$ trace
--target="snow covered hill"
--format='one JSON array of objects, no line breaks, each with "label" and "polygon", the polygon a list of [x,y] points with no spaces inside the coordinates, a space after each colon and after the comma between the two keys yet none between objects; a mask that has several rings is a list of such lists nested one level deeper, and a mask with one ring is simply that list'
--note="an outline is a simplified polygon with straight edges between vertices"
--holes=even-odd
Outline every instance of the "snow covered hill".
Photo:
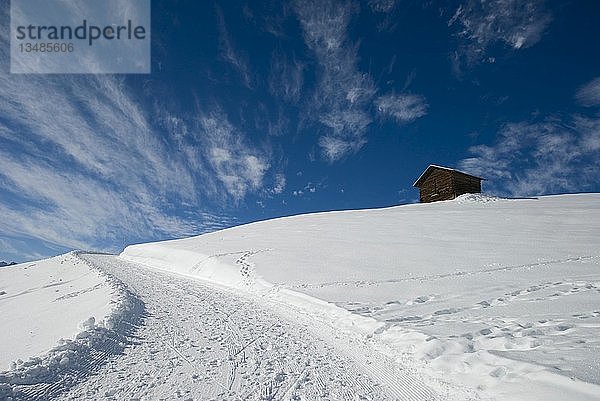
[{"label": "snow covered hill", "polygon": [[600,194],[581,194],[510,200],[468,194],[453,201],[370,210],[321,213],[264,221],[187,239],[129,246],[120,256],[74,252],[59,257],[0,269],[0,399],[26,400],[135,399],[354,399],[423,401],[428,400],[600,400],[600,363],[597,357],[600,336]]},{"label": "snow covered hill", "polygon": [[443,381],[473,390],[480,399],[525,400],[569,399],[585,400],[600,399],[600,362],[595,354],[600,345],[600,194],[577,194],[513,200],[492,198],[481,195],[465,195],[453,201],[370,210],[333,212],[290,217],[255,223],[187,239],[130,246],[120,255],[121,259],[188,276],[260,297],[267,302],[290,305],[322,322],[376,345],[404,368],[416,369],[438,393],[453,387],[434,385]]},{"label": "snow covered hill", "polygon": [[141,312],[141,305],[122,283],[94,267],[82,258],[79,252],[72,252],[67,254],[44,260],[16,265],[0,269],[0,400],[8,400],[19,394],[15,399],[49,399],[53,393],[59,393],[71,383],[77,382],[106,361],[123,350],[125,337],[131,331],[129,326],[137,320]]},{"label": "snow covered hill", "polygon": [[104,278],[97,272],[92,271],[82,263],[77,263],[74,255],[65,255],[45,260],[0,269],[0,314],[5,322],[20,323],[9,325],[0,325],[0,331],[2,342],[0,353],[0,370],[6,370],[12,361],[30,356],[35,356],[51,348],[62,338],[70,338],[82,331],[78,324],[95,315],[99,320],[108,315],[111,310],[110,301],[114,293]]}]

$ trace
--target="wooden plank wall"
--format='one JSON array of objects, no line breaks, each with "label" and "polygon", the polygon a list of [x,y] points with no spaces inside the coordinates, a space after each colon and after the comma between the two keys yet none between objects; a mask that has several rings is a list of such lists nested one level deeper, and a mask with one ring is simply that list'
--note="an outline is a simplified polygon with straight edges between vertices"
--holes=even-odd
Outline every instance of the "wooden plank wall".
[{"label": "wooden plank wall", "polygon": [[425,203],[453,199],[458,196],[467,193],[481,193],[481,184],[480,180],[458,172],[449,170],[443,170],[439,169],[431,172],[427,178],[422,184],[420,190],[420,202]]},{"label": "wooden plank wall", "polygon": [[423,203],[452,199],[454,198],[454,193],[452,171],[448,170],[434,170],[429,175],[420,188],[420,201]]},{"label": "wooden plank wall", "polygon": [[481,193],[481,180],[473,178],[467,175],[456,172],[454,172],[453,176],[455,197],[467,193]]}]

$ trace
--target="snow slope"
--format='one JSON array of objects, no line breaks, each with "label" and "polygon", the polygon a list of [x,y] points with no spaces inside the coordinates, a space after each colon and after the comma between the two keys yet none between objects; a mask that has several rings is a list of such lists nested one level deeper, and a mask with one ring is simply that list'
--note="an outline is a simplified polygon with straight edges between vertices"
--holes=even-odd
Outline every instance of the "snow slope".
[{"label": "snow slope", "polygon": [[44,260],[16,265],[0,269],[0,399],[48,399],[56,392],[72,385],[82,379],[111,356],[120,352],[125,345],[119,343],[130,330],[129,326],[141,312],[140,305],[133,296],[120,282],[91,266],[76,251],[67,254]]},{"label": "snow slope", "polygon": [[111,309],[110,301],[113,293],[105,278],[82,263],[75,263],[73,255],[64,255],[48,259],[0,269],[0,315],[4,324],[0,325],[0,370],[7,370],[11,362],[31,356],[38,356],[56,345],[61,338],[72,338],[81,331],[79,324],[92,316],[100,320],[110,313]]},{"label": "snow slope", "polygon": [[463,196],[456,200],[431,204],[408,205],[384,209],[311,214],[254,223],[188,239],[130,246],[120,255],[122,259],[202,279],[303,309],[313,316],[371,341],[401,364],[432,378],[431,383],[441,379],[472,388],[481,398],[538,400],[553,399],[600,399],[600,367],[596,352],[600,344],[600,194],[579,194],[541,197],[536,199],[503,200],[479,195]]}]

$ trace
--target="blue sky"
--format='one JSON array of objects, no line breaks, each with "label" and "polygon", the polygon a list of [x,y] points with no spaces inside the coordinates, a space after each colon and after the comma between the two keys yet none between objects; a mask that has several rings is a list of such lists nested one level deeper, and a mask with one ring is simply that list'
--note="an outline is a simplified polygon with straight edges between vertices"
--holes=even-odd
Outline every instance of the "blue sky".
[{"label": "blue sky", "polygon": [[429,162],[454,167],[485,177],[484,191],[510,197],[600,190],[600,61],[598,49],[600,3],[591,1],[550,2],[523,0],[432,2],[401,0],[343,1],[188,1],[152,0],[152,73],[148,75],[9,75],[8,6],[3,2],[0,29],[0,258],[21,261],[59,253],[75,248],[117,251],[129,243],[183,237],[256,220],[315,211],[377,207],[415,202],[419,195],[412,184]]}]

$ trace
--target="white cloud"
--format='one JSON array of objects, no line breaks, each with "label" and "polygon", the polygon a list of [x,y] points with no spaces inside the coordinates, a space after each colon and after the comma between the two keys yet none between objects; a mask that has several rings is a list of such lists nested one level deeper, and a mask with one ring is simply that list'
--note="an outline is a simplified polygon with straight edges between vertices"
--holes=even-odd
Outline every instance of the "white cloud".
[{"label": "white cloud", "polygon": [[[0,238],[0,248],[2,249],[2,253],[7,255],[10,254],[14,255],[18,253],[17,249],[8,241]],[[4,259],[3,259],[0,261],[8,261]]]},{"label": "white cloud", "polygon": [[[231,181],[227,188],[222,188],[220,179],[210,175],[213,159],[207,159],[205,143],[198,139],[182,118],[162,110],[155,120],[131,93],[126,80],[109,75],[10,75],[0,72],[0,184],[0,189],[6,194],[0,200],[0,239],[17,238],[27,242],[42,241],[38,248],[55,249],[66,247],[117,250],[127,240],[146,240],[184,236],[224,227],[233,223],[230,217],[211,213],[203,207],[204,200],[221,198],[239,200],[240,195],[259,188],[268,162],[254,153],[242,150],[241,142],[234,136],[221,147],[239,159],[241,181],[248,189],[232,193],[237,184]],[[0,62],[7,64],[8,39],[6,25],[0,26]],[[224,161],[216,167],[221,174],[237,173],[230,162]],[[27,252],[24,247],[19,249],[23,256]],[[210,144],[218,146],[218,141],[212,140]]]},{"label": "white cloud", "polygon": [[0,260],[8,261],[21,262],[27,260],[43,259],[45,255],[39,252],[31,251],[30,247],[22,240],[12,237],[6,237],[9,239],[0,239]]},{"label": "white cloud", "polygon": [[277,194],[281,194],[284,190],[286,186],[286,179],[285,175],[279,173],[275,175],[275,183],[272,189],[272,193]]},{"label": "white cloud", "polygon": [[592,118],[577,116],[574,120],[574,124],[578,132],[581,132],[581,143],[583,153],[589,153],[600,152],[600,117]]},{"label": "white cloud", "polygon": [[319,144],[323,152],[326,159],[332,162],[340,159],[346,155],[355,152],[363,146],[366,140],[358,141],[349,141],[331,136],[323,136],[319,138]]},{"label": "white cloud", "polygon": [[63,246],[81,248],[96,246],[104,240],[115,241],[117,236],[136,237],[141,231],[154,236],[164,234],[179,236],[197,232],[200,228],[198,223],[164,215],[158,210],[158,206],[151,203],[144,193],[136,194],[118,190],[111,185],[80,173],[57,169],[46,162],[29,157],[20,156],[18,160],[6,153],[1,153],[0,164],[1,173],[7,181],[6,190],[22,200],[17,204],[0,204],[0,209],[5,217],[0,224],[1,232],[16,235],[25,235]]},{"label": "white cloud", "polygon": [[[9,141],[11,146],[28,151],[34,157],[26,161],[22,158],[17,161],[3,160],[4,168],[0,173],[15,184],[11,188],[34,183],[36,177],[52,178],[21,189],[19,195],[36,199],[41,197],[56,204],[70,202],[68,198],[59,199],[57,192],[68,190],[70,184],[68,172],[73,170],[80,171],[85,180],[77,180],[77,188],[95,188],[90,192],[77,193],[82,199],[101,200],[95,194],[102,193],[98,187],[107,187],[109,183],[120,192],[134,196],[147,207],[158,208],[156,199],[173,193],[182,199],[192,200],[196,198],[194,180],[180,160],[172,160],[168,152],[152,130],[140,109],[126,94],[122,83],[109,76],[61,78],[44,76],[9,76],[0,74],[0,111],[4,115],[8,125],[19,130],[6,128],[2,138]],[[72,206],[82,208],[86,202]]]},{"label": "white cloud", "polygon": [[270,136],[282,136],[289,133],[289,126],[290,122],[285,113],[280,108],[277,115],[275,119],[268,119],[266,125],[266,130]]},{"label": "white cloud", "polygon": [[544,8],[544,0],[490,0],[486,1],[474,0],[469,0],[458,7],[453,16],[448,22],[448,26],[458,26],[457,35],[464,41],[461,45],[457,55],[465,58],[468,63],[475,63],[488,59],[487,52],[490,46],[498,42],[503,43],[515,50],[531,47],[541,40],[543,34],[552,19],[550,15]]},{"label": "white cloud", "polygon": [[351,140],[355,139],[357,142],[361,142],[364,132],[372,120],[370,115],[364,110],[332,110],[321,115],[319,119],[322,124],[330,128],[335,136],[341,138]]},{"label": "white cloud", "polygon": [[303,189],[311,193],[315,193],[317,189],[317,185],[316,187],[312,182],[308,182]]},{"label": "white cloud", "polygon": [[[325,128],[318,141],[323,157],[330,162],[334,162],[359,151],[367,142],[366,133],[373,121],[372,108],[374,100],[383,114],[392,116],[401,122],[411,121],[425,113],[426,108],[424,99],[416,95],[385,95],[376,100],[377,88],[371,76],[359,70],[358,44],[352,42],[348,35],[348,27],[352,18],[358,11],[358,5],[353,2],[339,2],[335,0],[316,1],[299,1],[295,2],[295,9],[303,30],[305,43],[315,56],[318,64],[317,71],[317,84],[307,113],[310,119],[317,121]],[[390,11],[394,5],[393,1],[379,1],[369,3],[378,11]]]},{"label": "white cloud", "polygon": [[394,118],[399,123],[411,122],[427,114],[427,110],[428,106],[424,97],[419,95],[405,94],[398,95],[392,94],[377,97],[375,104],[379,113],[384,116]]},{"label": "white cloud", "polygon": [[0,110],[12,127],[20,127],[19,133],[13,130],[12,141],[35,152],[45,153],[43,157],[51,157],[50,152],[44,152],[43,147],[48,147],[56,154],[54,167],[70,159],[76,166],[101,179],[115,181],[132,192],[139,192],[149,183],[160,193],[174,192],[188,199],[194,197],[195,187],[192,177],[179,160],[170,160],[168,151],[150,127],[146,117],[139,107],[127,94],[123,83],[108,75],[80,76],[65,78],[54,76],[20,76],[0,74],[0,97],[4,100],[0,106]]},{"label": "white cloud", "polygon": [[305,65],[294,58],[289,58],[281,52],[275,51],[272,56],[270,76],[269,77],[269,89],[272,94],[285,100],[291,102],[296,102],[299,100],[304,82],[304,73]]},{"label": "white cloud", "polygon": [[566,123],[554,120],[549,120],[539,123],[508,123],[499,131],[496,143],[492,146],[481,145],[470,148],[473,157],[462,160],[459,165],[464,170],[488,179],[487,185],[498,193],[516,196],[526,196],[582,190],[595,183],[600,175],[600,119],[591,119],[583,117],[575,117],[572,122]]},{"label": "white cloud", "polygon": [[369,2],[368,3],[372,10],[376,12],[384,13],[388,13],[393,10],[396,5],[397,0],[369,0]]},{"label": "white cloud", "polygon": [[230,36],[228,31],[226,25],[222,10],[217,5],[216,10],[218,21],[219,35],[220,54],[223,59],[234,67],[238,71],[242,78],[247,88],[252,88],[253,84],[253,80],[248,65],[247,57],[236,50],[232,44]]},{"label": "white cloud", "polygon": [[205,155],[216,176],[231,197],[238,202],[250,191],[259,189],[262,185],[264,176],[269,167],[267,157],[246,144],[242,133],[235,129],[223,113],[217,111],[200,117],[200,125],[203,132],[203,139],[205,150]]},{"label": "white cloud", "polygon": [[331,130],[318,140],[325,158],[332,162],[360,149],[366,141],[364,137],[366,128],[373,120],[366,111],[376,91],[372,78],[358,70],[358,47],[348,39],[347,30],[350,19],[357,9],[353,3],[343,3],[330,0],[328,1],[297,1],[295,8],[303,29],[305,42],[315,55],[318,63],[318,82],[311,106],[320,122]]},{"label": "white cloud", "polygon": [[578,102],[585,106],[596,106],[600,105],[600,76],[583,85],[576,93],[576,98]]}]

